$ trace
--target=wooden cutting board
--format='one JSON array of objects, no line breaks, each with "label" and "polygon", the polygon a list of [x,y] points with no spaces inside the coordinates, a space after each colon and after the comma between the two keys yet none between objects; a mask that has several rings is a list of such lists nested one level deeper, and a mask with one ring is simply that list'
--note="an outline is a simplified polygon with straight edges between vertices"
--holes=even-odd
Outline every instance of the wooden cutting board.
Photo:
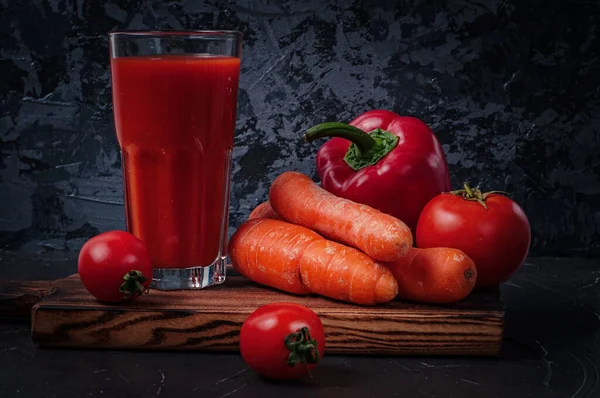
[{"label": "wooden cutting board", "polygon": [[313,309],[321,318],[326,330],[326,352],[330,354],[437,355],[465,355],[494,356],[500,353],[504,321],[504,309],[498,292],[474,293],[461,302],[445,306],[424,305],[397,301],[374,307],[356,306],[316,296],[302,297],[284,293],[257,285],[240,276],[228,276],[226,284],[197,291],[159,291],[155,290],[131,303],[111,306],[99,303],[84,289],[77,274],[67,278],[53,281],[0,281],[0,317],[31,316],[32,341],[41,346],[120,349],[234,351],[238,350],[238,334],[244,319],[254,310],[265,303],[286,301],[300,303]]}]

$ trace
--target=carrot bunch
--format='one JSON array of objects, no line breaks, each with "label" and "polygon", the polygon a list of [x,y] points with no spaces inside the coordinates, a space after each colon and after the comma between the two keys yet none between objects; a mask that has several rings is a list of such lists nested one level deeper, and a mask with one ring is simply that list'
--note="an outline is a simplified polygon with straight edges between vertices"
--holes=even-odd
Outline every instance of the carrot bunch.
[{"label": "carrot bunch", "polygon": [[396,218],[365,205],[335,196],[322,188],[304,174],[296,172],[286,172],[274,179],[269,192],[269,200],[258,205],[251,213],[248,220],[234,233],[229,243],[229,254],[234,268],[241,274],[258,283],[295,294],[316,294],[357,304],[370,305],[388,302],[397,297],[415,301],[434,303],[447,303],[460,300],[470,293],[476,280],[476,269],[471,259],[458,250],[446,248],[418,249],[413,247],[413,236],[406,224]]},{"label": "carrot bunch", "polygon": [[359,304],[374,304],[392,300],[398,292],[398,285],[390,270],[356,249],[325,239],[313,231],[301,226],[274,219],[258,218],[246,222],[235,232],[230,244],[230,254],[233,265],[237,271],[255,282],[297,294],[306,294],[315,293],[331,298]]}]

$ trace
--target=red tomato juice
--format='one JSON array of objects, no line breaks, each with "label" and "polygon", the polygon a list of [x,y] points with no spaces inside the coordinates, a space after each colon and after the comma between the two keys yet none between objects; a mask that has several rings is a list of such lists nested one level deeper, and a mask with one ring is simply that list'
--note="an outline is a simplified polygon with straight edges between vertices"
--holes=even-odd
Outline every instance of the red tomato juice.
[{"label": "red tomato juice", "polygon": [[225,255],[229,194],[230,169],[236,114],[240,59],[232,57],[189,55],[164,55],[116,58],[111,60],[113,99],[117,137],[122,153],[127,221],[128,230],[142,240],[147,246],[155,268],[183,268],[210,265],[221,256]]}]

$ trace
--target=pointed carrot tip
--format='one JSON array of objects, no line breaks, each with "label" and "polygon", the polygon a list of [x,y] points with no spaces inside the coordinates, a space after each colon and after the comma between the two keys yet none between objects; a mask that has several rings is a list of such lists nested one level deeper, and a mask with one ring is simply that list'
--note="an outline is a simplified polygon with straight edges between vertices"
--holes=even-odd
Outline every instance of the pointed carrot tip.
[{"label": "pointed carrot tip", "polygon": [[375,296],[376,302],[381,303],[388,302],[392,300],[397,296],[398,292],[398,284],[391,272],[387,273],[386,271],[381,277],[377,283],[376,287]]}]

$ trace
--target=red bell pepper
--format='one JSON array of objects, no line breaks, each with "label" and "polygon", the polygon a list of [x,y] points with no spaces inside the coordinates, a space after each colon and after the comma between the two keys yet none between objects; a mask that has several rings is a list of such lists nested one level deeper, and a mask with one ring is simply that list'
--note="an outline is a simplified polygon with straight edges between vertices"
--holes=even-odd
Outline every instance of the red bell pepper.
[{"label": "red bell pepper", "polygon": [[451,187],[448,167],[442,147],[433,132],[425,123],[413,117],[404,117],[387,110],[373,110],[360,115],[348,124],[333,122],[319,124],[309,129],[303,137],[308,142],[324,137],[334,137],[320,147],[317,153],[316,164],[322,187],[335,195],[368,205],[398,218],[407,224],[414,233],[420,213],[427,202],[440,193],[450,191]]}]

